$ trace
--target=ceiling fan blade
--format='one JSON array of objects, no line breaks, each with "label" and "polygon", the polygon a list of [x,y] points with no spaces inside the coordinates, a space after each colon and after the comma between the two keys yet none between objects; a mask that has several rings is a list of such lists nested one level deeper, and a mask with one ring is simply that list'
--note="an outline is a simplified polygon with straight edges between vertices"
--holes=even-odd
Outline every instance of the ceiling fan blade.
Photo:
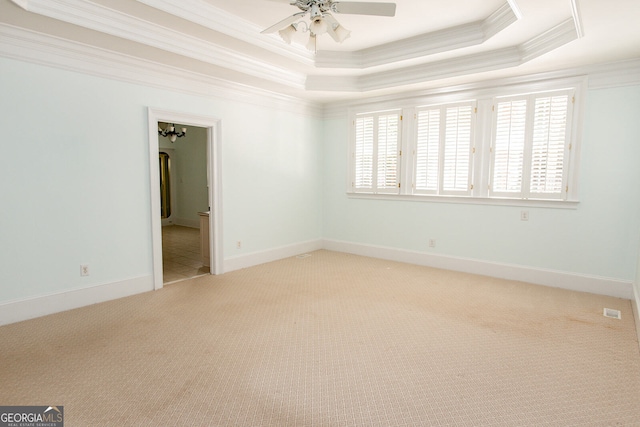
[{"label": "ceiling fan blade", "polygon": [[336,19],[331,15],[329,13],[325,13],[324,15],[323,13],[323,18],[327,21],[329,25],[327,25],[327,32],[334,40],[335,41],[340,43],[341,41],[337,33],[336,33],[334,28],[338,27],[340,25]]},{"label": "ceiling fan blade", "polygon": [[346,14],[372,15],[379,16],[387,16],[391,17],[395,16],[396,7],[395,3],[362,2],[348,2],[350,1],[342,2],[332,2],[332,10],[337,13]]},{"label": "ceiling fan blade", "polygon": [[295,22],[304,16],[307,12],[299,12],[281,21],[266,29],[261,32],[263,34],[273,33],[282,29],[286,27]]}]

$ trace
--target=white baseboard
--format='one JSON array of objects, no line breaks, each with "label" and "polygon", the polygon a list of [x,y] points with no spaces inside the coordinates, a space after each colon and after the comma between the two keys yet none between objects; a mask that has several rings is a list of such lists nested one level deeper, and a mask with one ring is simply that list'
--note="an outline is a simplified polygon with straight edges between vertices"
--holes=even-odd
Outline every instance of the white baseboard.
[{"label": "white baseboard", "polygon": [[200,220],[198,219],[176,218],[172,220],[173,225],[183,226],[186,227],[199,229],[200,227]]},{"label": "white baseboard", "polygon": [[323,245],[324,249],[389,260],[444,269],[488,276],[571,290],[610,296],[632,300],[634,297],[634,293],[632,283],[616,279],[586,275],[514,265],[496,263],[473,259],[463,258],[385,247],[325,239]]},{"label": "white baseboard", "polygon": [[145,276],[112,283],[98,285],[29,298],[1,303],[0,308],[0,326],[73,309],[149,291],[154,289],[152,276]]},{"label": "white baseboard", "polygon": [[[322,249],[420,265],[530,283],[627,299],[631,300],[636,318],[636,325],[640,326],[638,311],[640,304],[640,295],[635,289],[632,283],[616,279],[550,270],[538,269],[524,266],[494,263],[480,260],[463,258],[378,246],[327,239],[317,239],[228,258],[224,260],[224,272],[229,272],[262,264]],[[111,283],[98,285],[30,298],[0,303],[0,325],[8,324],[150,291],[154,289],[153,277],[150,275]]]},{"label": "white baseboard", "polygon": [[236,270],[270,262],[312,251],[323,249],[323,241],[319,239],[279,247],[261,251],[255,252],[233,257],[225,258],[223,272],[230,272]]}]

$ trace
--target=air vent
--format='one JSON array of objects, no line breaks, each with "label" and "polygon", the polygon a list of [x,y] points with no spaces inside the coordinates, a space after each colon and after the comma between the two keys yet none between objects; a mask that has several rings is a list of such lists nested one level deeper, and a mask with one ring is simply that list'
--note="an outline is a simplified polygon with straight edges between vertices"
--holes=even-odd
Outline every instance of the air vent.
[{"label": "air vent", "polygon": [[296,258],[301,259],[307,258],[311,256],[311,254],[299,254],[301,255],[297,255]]},{"label": "air vent", "polygon": [[608,308],[604,308],[604,312],[603,313],[605,317],[613,318],[616,319],[620,320],[621,318],[621,311],[613,309]]}]

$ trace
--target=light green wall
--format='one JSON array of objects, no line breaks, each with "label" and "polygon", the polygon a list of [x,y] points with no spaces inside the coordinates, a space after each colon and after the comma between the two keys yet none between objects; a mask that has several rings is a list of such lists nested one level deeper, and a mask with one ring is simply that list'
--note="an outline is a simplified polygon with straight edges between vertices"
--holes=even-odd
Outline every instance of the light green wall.
[{"label": "light green wall", "polygon": [[[269,108],[221,99],[194,96],[114,81],[7,59],[0,59],[0,126],[3,130],[3,148],[0,160],[0,303],[152,275],[152,263],[148,126],[147,107],[221,119],[224,257],[228,257],[321,238],[321,119],[284,111],[275,106]],[[90,277],[80,277],[80,264],[90,264]],[[244,240],[240,251],[235,246],[236,240]]]},{"label": "light green wall", "polygon": [[[0,159],[0,303],[152,275],[147,107],[219,118],[222,124],[223,251],[226,258],[316,239],[326,238],[627,280],[637,279],[640,233],[640,168],[636,167],[640,156],[640,86],[589,91],[584,125],[580,185],[580,206],[574,210],[530,208],[530,221],[520,222],[518,207],[347,199],[346,193],[347,119],[321,119],[272,107],[184,94],[109,80],[0,58],[0,123],[5,141]],[[81,279],[78,265],[88,263],[92,274]],[[434,251],[426,247],[429,237],[438,240]],[[244,242],[241,250],[236,249],[237,240]]]},{"label": "light green wall", "polygon": [[[638,255],[638,242],[640,226],[640,195],[637,187],[640,182],[640,142],[640,86],[620,88],[589,91],[584,123],[579,194],[580,203],[578,209],[527,208],[531,218],[526,222],[520,221],[520,211],[518,207],[361,199],[349,199],[346,194],[348,124],[346,118],[326,120],[325,125],[325,139],[324,238],[501,263],[627,280],[634,280]],[[437,239],[436,249],[430,249],[427,242],[431,238]]]}]

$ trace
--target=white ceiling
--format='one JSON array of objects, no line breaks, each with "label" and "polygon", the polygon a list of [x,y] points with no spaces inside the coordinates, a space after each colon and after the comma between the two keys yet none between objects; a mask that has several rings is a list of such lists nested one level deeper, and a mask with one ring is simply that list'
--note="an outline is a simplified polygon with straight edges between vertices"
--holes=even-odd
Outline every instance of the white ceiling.
[{"label": "white ceiling", "polygon": [[286,45],[276,34],[260,34],[262,30],[300,10],[285,0],[0,0],[0,31],[26,30],[31,33],[42,33],[93,47],[95,52],[113,52],[188,72],[311,100],[327,101],[464,84],[485,80],[559,70],[609,62],[640,58],[640,0],[397,0],[396,17],[334,14],[342,25],[352,31],[350,38],[339,44],[325,34],[318,38],[318,54],[311,53],[299,44]]}]

